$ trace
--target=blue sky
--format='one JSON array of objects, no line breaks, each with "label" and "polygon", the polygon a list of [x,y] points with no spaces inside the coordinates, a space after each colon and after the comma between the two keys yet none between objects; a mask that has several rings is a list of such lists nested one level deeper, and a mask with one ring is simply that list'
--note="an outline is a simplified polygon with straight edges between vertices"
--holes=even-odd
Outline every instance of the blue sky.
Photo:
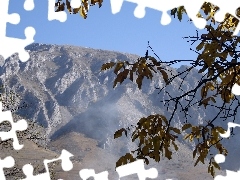
[{"label": "blue sky", "polygon": [[[25,0],[10,0],[9,13],[18,13],[22,19],[18,25],[7,24],[7,36],[25,39],[24,30],[27,26],[32,26],[36,29],[35,42],[61,45],[66,44],[107,50],[111,50],[130,53],[144,56],[147,46],[147,41],[149,41],[156,54],[164,61],[167,61],[177,59],[196,59],[197,55],[196,53],[190,50],[191,45],[186,41],[188,40],[181,37],[196,35],[197,28],[194,25],[187,22],[188,18],[187,16],[184,17],[183,22],[180,22],[176,19],[172,19],[171,24],[164,26],[160,24],[161,12],[150,9],[146,9],[146,16],[141,19],[137,19],[133,14],[136,4],[124,2],[121,11],[116,14],[112,14],[111,9],[110,1],[104,0],[102,8],[98,8],[98,5],[90,7],[87,19],[83,19],[79,14],[72,15],[68,13],[67,21],[63,23],[56,20],[52,21],[48,21],[48,0],[35,0],[35,7],[33,11],[25,11],[23,5]],[[174,66],[172,67],[178,67],[182,64],[186,64],[186,62]],[[200,34],[203,31],[199,30]]]}]

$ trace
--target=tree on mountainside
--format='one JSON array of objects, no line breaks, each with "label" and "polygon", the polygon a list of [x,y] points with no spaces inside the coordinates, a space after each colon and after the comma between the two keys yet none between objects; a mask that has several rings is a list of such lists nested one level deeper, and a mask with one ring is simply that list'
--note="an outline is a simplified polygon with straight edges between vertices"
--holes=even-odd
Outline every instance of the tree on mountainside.
[{"label": "tree on mountainside", "polygon": [[[192,44],[199,42],[194,51],[198,54],[197,59],[192,62],[192,66],[184,71],[173,76],[162,64],[170,66],[178,62],[182,62],[186,60],[175,60],[168,62],[158,61],[153,57],[149,56],[147,51],[144,57],[139,58],[136,62],[132,64],[127,61],[111,62],[102,65],[101,70],[103,71],[115,67],[114,72],[117,76],[114,82],[113,88],[119,83],[121,84],[129,75],[129,79],[133,82],[133,73],[137,75],[135,82],[138,84],[138,88],[141,89],[142,81],[145,77],[152,80],[153,75],[152,72],[157,73],[160,71],[166,84],[163,88],[155,87],[161,92],[167,86],[172,83],[174,79],[183,75],[182,81],[183,82],[190,70],[196,67],[202,67],[198,72],[204,74],[196,87],[175,97],[167,92],[169,99],[164,101],[169,105],[169,101],[175,103],[170,119],[168,119],[164,116],[159,114],[151,115],[146,118],[144,117],[140,119],[136,126],[131,126],[127,128],[123,128],[115,132],[114,138],[121,137],[123,132],[127,135],[130,130],[134,129],[131,138],[133,142],[137,140],[139,141],[137,149],[132,151],[119,159],[116,164],[117,167],[124,164],[135,161],[137,159],[144,159],[147,165],[149,162],[148,158],[151,158],[158,162],[160,161],[160,157],[165,155],[168,159],[172,158],[172,152],[169,148],[172,143],[177,152],[178,148],[174,141],[178,137],[177,135],[184,131],[189,131],[184,139],[192,141],[197,139],[198,143],[193,152],[193,158],[199,155],[195,163],[195,167],[200,161],[203,163],[212,148],[216,148],[220,154],[227,155],[228,151],[222,145],[218,134],[227,132],[221,127],[214,124],[223,111],[224,116],[220,117],[223,121],[230,117],[234,117],[233,122],[234,122],[237,110],[239,106],[239,100],[231,91],[234,84],[240,85],[240,64],[238,61],[240,54],[238,50],[240,38],[232,35],[238,24],[238,19],[230,14],[226,14],[223,22],[217,23],[214,18],[215,13],[220,9],[210,3],[204,3],[200,11],[196,16],[206,18],[208,23],[205,28],[208,33],[185,38],[189,38]],[[196,126],[188,122],[187,114],[188,108],[196,105],[203,105],[205,109],[210,106],[220,110],[212,120],[205,120],[205,124]],[[82,17],[87,18],[87,13],[89,9],[88,0],[82,0],[82,5],[78,8],[72,9],[68,0],[66,0],[66,5],[69,12],[75,14],[79,12]],[[186,122],[181,129],[172,127],[171,122],[177,110],[185,113]],[[171,10],[171,16],[176,17],[181,21],[183,16],[186,12],[183,6]],[[215,162],[212,155],[208,168],[208,172],[214,177],[216,168],[220,169],[219,165]],[[60,0],[56,3],[57,11],[64,11],[65,3],[60,4]],[[215,106],[216,101],[215,98],[219,96],[222,98],[222,106]],[[92,0],[91,5],[98,3],[100,8],[104,0]],[[196,99],[196,93],[200,93],[201,97],[197,102],[192,103],[193,99]],[[184,108],[180,101],[182,98],[189,102]],[[236,16],[240,17],[240,9],[236,9]],[[208,96],[209,90],[216,93],[212,95]],[[237,106],[232,108],[233,102],[237,102]],[[181,83],[178,89],[181,89]],[[233,129],[230,134],[233,135]],[[119,72],[122,68],[124,70]]]}]

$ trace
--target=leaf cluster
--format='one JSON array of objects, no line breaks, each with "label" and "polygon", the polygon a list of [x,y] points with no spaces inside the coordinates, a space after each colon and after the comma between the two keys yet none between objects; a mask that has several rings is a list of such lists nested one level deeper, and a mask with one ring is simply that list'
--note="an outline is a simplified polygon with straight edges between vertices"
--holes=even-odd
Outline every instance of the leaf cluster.
[{"label": "leaf cluster", "polygon": [[[149,164],[149,161],[147,157],[151,158],[158,162],[160,161],[160,154],[164,155],[169,159],[173,158],[172,157],[172,151],[169,149],[171,144],[173,145],[175,150],[177,151],[178,150],[178,146],[176,145],[175,140],[178,136],[174,134],[179,134],[181,133],[179,129],[174,127],[169,127],[168,121],[167,120],[164,116],[157,114],[155,115],[151,115],[146,118],[141,118],[137,124],[137,125],[134,131],[131,136],[131,138],[133,142],[137,140],[139,141],[138,148],[130,153],[128,153],[124,156],[123,156],[117,161],[116,166],[117,167],[126,164],[130,159],[130,162],[134,161],[137,159],[144,159],[145,164]],[[114,137],[115,138],[121,137],[122,136],[122,132],[125,132],[126,137],[127,135],[127,130],[123,128],[115,132]],[[136,157],[134,159],[134,153],[136,153]]]},{"label": "leaf cluster", "polygon": [[[168,85],[168,75],[166,71],[163,67],[159,66],[162,64],[153,57],[149,56],[146,57],[148,58],[144,57],[138,58],[137,62],[136,62],[132,64],[127,61],[114,63],[115,62],[112,62],[106,63],[102,65],[101,70],[102,71],[112,68],[115,66],[114,72],[117,76],[114,82],[113,89],[117,84],[119,81],[120,85],[128,76],[129,74],[129,78],[133,83],[133,74],[135,74],[138,76],[135,82],[138,84],[138,88],[141,89],[143,79],[145,77],[152,80],[153,75],[151,71],[152,71],[156,73],[158,72],[152,67],[157,67],[157,71],[158,69],[161,73],[166,84],[167,83]],[[147,60],[151,61],[153,63],[147,63]],[[124,70],[119,73],[119,72],[122,68]],[[127,65],[130,68],[126,68]]]},{"label": "leaf cluster", "polygon": [[72,8],[70,4],[69,0],[64,1],[67,3],[62,2],[61,4],[61,1],[63,0],[57,0],[59,1],[55,3],[55,8],[56,8],[55,12],[64,11],[66,6],[68,11],[71,14],[75,14],[79,13],[85,20],[87,17],[87,15],[89,10],[89,6],[92,6],[96,4],[97,2],[98,4],[100,9],[101,5],[102,7],[103,0],[90,0],[92,1],[86,0],[82,0],[82,2],[80,6],[81,7],[76,8]]},{"label": "leaf cluster", "polygon": [[[195,158],[197,153],[199,154],[199,155],[194,165],[195,166],[197,165],[200,160],[203,164],[205,164],[204,159],[206,159],[210,149],[212,146],[216,148],[220,154],[224,154],[226,157],[228,153],[227,149],[224,148],[220,142],[219,135],[219,133],[223,134],[226,132],[223,128],[218,126],[214,127],[215,126],[209,124],[210,128],[209,128],[205,126],[192,126],[192,124],[187,123],[189,124],[185,124],[182,128],[182,131],[191,128],[191,132],[190,133],[185,135],[184,140],[188,139],[192,142],[194,138],[198,140],[198,143],[195,148],[193,152],[193,158]],[[208,173],[211,173],[212,176],[215,176],[215,172],[214,168],[220,169],[219,165],[215,162],[211,160],[214,158],[211,158],[208,168]],[[199,141],[202,140],[202,142]]]}]

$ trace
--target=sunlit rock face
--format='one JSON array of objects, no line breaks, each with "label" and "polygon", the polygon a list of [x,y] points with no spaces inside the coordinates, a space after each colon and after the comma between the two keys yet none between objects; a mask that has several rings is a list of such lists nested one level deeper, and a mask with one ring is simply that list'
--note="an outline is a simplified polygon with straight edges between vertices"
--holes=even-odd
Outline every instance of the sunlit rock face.
[{"label": "sunlit rock face", "polygon": [[[163,87],[165,83],[160,73],[153,73],[153,80],[144,78],[141,91],[138,89],[137,84],[132,82],[128,79],[113,89],[113,83],[116,76],[113,71],[113,69],[101,72],[101,68],[102,64],[112,61],[117,62],[116,60],[134,62],[140,56],[116,52],[87,48],[64,45],[65,46],[41,44],[35,43],[26,48],[30,54],[30,60],[24,63],[19,60],[17,55],[8,58],[0,69],[0,79],[8,88],[20,94],[22,99],[20,104],[27,103],[29,107],[17,110],[16,113],[26,118],[37,122],[46,128],[48,137],[53,140],[72,131],[83,133],[88,137],[96,139],[99,143],[99,146],[111,149],[114,145],[113,135],[116,130],[125,127],[136,124],[140,118],[148,116],[152,114],[160,114],[164,115],[169,119],[175,104],[174,102],[169,102],[169,110],[160,101],[169,99],[168,93],[174,97],[195,88],[202,75],[195,69],[191,70],[186,78],[182,75],[177,78],[160,93],[156,88]],[[202,124],[217,114],[218,110],[213,107],[198,107],[197,104],[188,109],[188,122],[195,124]],[[177,110],[172,122],[172,126],[181,127],[186,119],[179,104]],[[234,137],[229,141],[225,141],[228,147],[232,146],[236,155],[235,148],[240,147],[240,141]],[[185,70],[188,66],[182,66],[177,69],[166,67],[174,75]],[[226,159],[230,162],[236,162],[232,167],[236,167],[237,162],[232,153],[229,148],[229,155]],[[229,119],[223,122],[220,117],[217,124],[223,126],[226,130]],[[136,147],[128,138],[126,149]],[[195,99],[191,102],[193,103],[200,99],[200,91],[197,91]],[[184,108],[188,102],[184,99],[180,99],[181,104]],[[221,106],[221,98],[216,98],[216,105]],[[182,90],[178,89],[182,81]],[[240,150],[237,156],[240,157]],[[235,122],[240,122],[237,118]],[[236,127],[236,134],[238,134]]]}]

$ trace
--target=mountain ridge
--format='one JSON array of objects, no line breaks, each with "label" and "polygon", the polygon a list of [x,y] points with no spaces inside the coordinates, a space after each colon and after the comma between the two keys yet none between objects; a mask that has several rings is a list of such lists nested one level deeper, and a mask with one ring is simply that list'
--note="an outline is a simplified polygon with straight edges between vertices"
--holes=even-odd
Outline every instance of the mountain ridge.
[{"label": "mountain ridge", "polygon": [[[136,124],[138,120],[151,114],[162,114],[169,118],[172,111],[167,111],[163,104],[158,103],[160,100],[168,98],[166,92],[178,95],[182,93],[178,88],[182,78],[176,78],[171,85],[166,87],[163,92],[159,94],[155,87],[162,87],[164,83],[163,79],[160,74],[154,74],[153,80],[145,79],[143,81],[142,91],[138,89],[136,84],[128,80],[124,81],[121,85],[118,84],[116,88],[113,88],[113,83],[115,76],[111,69],[105,72],[100,71],[101,65],[107,62],[121,60],[126,60],[132,62],[140,56],[124,53],[65,45],[54,45],[35,43],[26,47],[30,54],[30,60],[24,63],[19,60],[17,55],[13,55],[5,61],[0,69],[0,75],[1,83],[5,84],[11,89],[20,94],[23,98],[20,103],[26,102],[32,105],[25,109],[19,109],[14,113],[37,122],[46,128],[49,142],[57,139],[72,131],[84,134],[93,139],[97,140],[99,147],[104,147],[113,153],[116,142],[113,138],[113,133],[118,129]],[[192,117],[190,122],[196,125],[204,123],[203,119],[210,116],[216,112],[213,108],[207,111],[202,107],[197,107],[189,108],[189,113]],[[194,68],[183,84],[183,89],[188,90],[196,85],[201,76]],[[183,124],[184,118],[183,114],[178,113],[172,122],[174,126],[180,128]],[[239,163],[233,155],[228,164],[222,167],[231,167],[233,170],[236,166],[240,167]],[[125,137],[126,143],[125,152],[137,146]],[[183,70],[188,66],[183,66],[177,69],[165,66],[175,74]],[[221,124],[226,130],[227,126],[227,121]],[[200,94],[195,94],[199,100]],[[217,103],[222,102],[218,98]],[[174,103],[170,103],[171,109]]]}]

